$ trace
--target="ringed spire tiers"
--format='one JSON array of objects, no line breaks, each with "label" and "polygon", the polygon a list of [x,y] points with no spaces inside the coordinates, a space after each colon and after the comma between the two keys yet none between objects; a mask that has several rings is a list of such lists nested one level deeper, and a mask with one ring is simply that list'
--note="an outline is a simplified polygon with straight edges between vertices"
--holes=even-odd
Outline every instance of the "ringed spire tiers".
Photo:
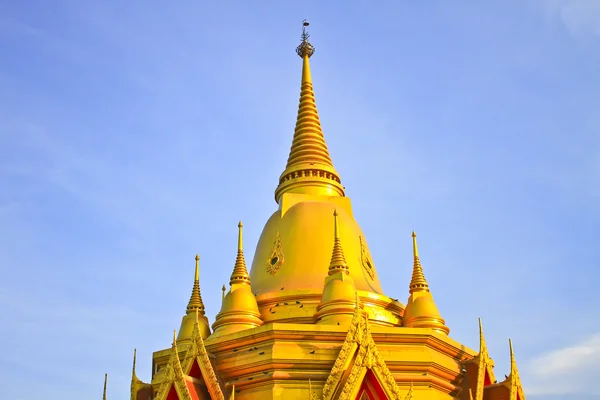
[{"label": "ringed spire tiers", "polygon": [[183,318],[179,332],[179,341],[190,339],[193,331],[195,320],[195,313],[199,313],[201,332],[202,337],[205,338],[210,335],[210,329],[208,320],[205,314],[205,306],[201,297],[199,280],[200,270],[199,264],[200,258],[198,254],[195,255],[195,273],[192,293],[186,309],[186,314]]},{"label": "ringed spire tiers", "polygon": [[425,278],[422,267],[420,262],[417,243],[416,238],[416,234],[413,230],[412,234],[413,242],[413,254],[414,262],[412,276],[411,281],[409,287],[409,293],[411,294],[414,292],[429,292],[429,286]]},{"label": "ringed spire tiers", "polygon": [[242,233],[243,225],[241,220],[238,225],[238,243],[237,254],[233,272],[230,279],[230,284],[237,283],[241,283],[250,284],[250,278],[247,269],[244,256],[243,249],[243,231]]},{"label": "ringed spire tiers", "polygon": [[346,195],[339,176],[333,165],[320,123],[316,105],[312,82],[309,59],[315,53],[315,48],[308,40],[310,36],[305,29],[309,24],[305,19],[303,26],[302,41],[296,49],[297,54],[303,59],[303,65],[299,106],[293,140],[286,167],[280,177],[278,186],[275,191],[275,199],[278,203],[283,193],[289,192],[293,193],[320,194],[328,196],[342,196]]},{"label": "ringed spire tiers", "polygon": [[320,324],[341,324],[348,325],[352,320],[354,310],[358,303],[358,296],[354,281],[350,275],[349,270],[344,254],[339,234],[338,217],[337,210],[334,210],[334,242],[328,275],[325,279],[321,302],[317,307],[317,312],[314,319]]},{"label": "ringed spire tiers", "polygon": [[407,327],[416,327],[431,328],[447,335],[449,330],[436,305],[423,272],[419,257],[416,239],[416,234],[413,230],[412,234],[413,248],[413,271],[411,281],[409,285],[409,298],[405,310],[403,318],[403,325]]},{"label": "ringed spire tiers", "polygon": [[331,260],[329,268],[329,276],[339,271],[349,274],[349,270],[343,251],[339,234],[338,219],[338,215],[337,210],[334,210],[334,243]]},{"label": "ringed spire tiers", "polygon": [[195,259],[196,263],[195,270],[195,275],[192,293],[186,310],[187,314],[192,313],[197,309],[201,315],[205,315],[205,307],[202,300],[200,293],[199,280],[199,262],[200,258],[198,254],[196,254]]},{"label": "ringed spire tiers", "polygon": [[215,321],[212,326],[214,331],[213,335],[221,335],[253,328],[262,325],[261,315],[254,295],[252,291],[250,277],[247,270],[243,250],[242,229],[243,225],[241,220],[238,225],[238,246],[236,259],[233,271],[230,280],[230,290],[223,298],[220,312],[217,315]]}]

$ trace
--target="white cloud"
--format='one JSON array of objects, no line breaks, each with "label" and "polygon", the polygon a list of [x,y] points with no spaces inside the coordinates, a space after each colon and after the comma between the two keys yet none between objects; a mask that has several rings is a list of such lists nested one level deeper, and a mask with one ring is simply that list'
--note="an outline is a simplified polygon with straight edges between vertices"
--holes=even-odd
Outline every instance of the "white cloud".
[{"label": "white cloud", "polygon": [[543,0],[543,4],[546,10],[552,18],[558,18],[566,27],[571,33],[578,36],[588,34],[596,35],[600,36],[600,1],[596,0]]},{"label": "white cloud", "polygon": [[528,394],[539,395],[578,394],[599,395],[600,391],[597,387],[596,378],[600,372],[600,333],[596,333],[580,343],[550,351],[537,357],[531,361],[527,367],[528,385],[525,389]]}]

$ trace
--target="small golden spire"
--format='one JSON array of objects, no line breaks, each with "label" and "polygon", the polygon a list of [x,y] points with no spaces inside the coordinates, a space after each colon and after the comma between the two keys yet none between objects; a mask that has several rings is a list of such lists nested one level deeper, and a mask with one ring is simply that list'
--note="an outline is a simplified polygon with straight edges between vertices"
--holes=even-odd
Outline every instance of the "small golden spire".
[{"label": "small golden spire", "polygon": [[345,259],[339,235],[338,219],[338,215],[337,210],[334,210],[334,244],[329,269],[329,276],[339,271],[343,271],[345,274],[349,274],[349,269]]},{"label": "small golden spire", "polygon": [[410,295],[405,310],[403,318],[403,325],[407,327],[430,328],[447,335],[449,330],[439,312],[429,288],[428,284],[424,276],[422,267],[420,263],[416,238],[416,233],[412,231],[413,244],[414,262],[412,276],[409,288]]},{"label": "small golden spire", "polygon": [[415,292],[429,292],[429,287],[424,275],[422,267],[420,261],[419,257],[416,236],[416,234],[413,230],[412,234],[413,242],[413,252],[414,258],[413,271],[411,281],[409,287],[409,293],[411,294]]},{"label": "small golden spire", "polygon": [[241,220],[238,225],[239,230],[238,237],[238,246],[237,255],[233,272],[230,279],[230,285],[237,283],[243,283],[250,284],[250,277],[247,270],[243,252],[242,229],[243,227]]},{"label": "small golden spire", "polygon": [[295,130],[286,168],[280,177],[279,184],[275,192],[275,199],[278,203],[282,194],[289,191],[296,193],[321,193],[330,196],[344,196],[344,189],[341,184],[340,177],[333,165],[325,140],[317,111],[311,76],[309,59],[314,53],[315,49],[308,41],[309,35],[305,28],[310,24],[305,20],[303,24],[302,42],[296,49],[297,54],[303,59],[303,63],[300,100]]},{"label": "small golden spire", "polygon": [[176,338],[177,334],[176,333],[176,329],[174,329],[173,338],[172,347],[176,348],[177,346],[177,342]]},{"label": "small golden spire", "polygon": [[235,398],[235,384],[232,385],[232,390],[230,398],[230,400],[234,400]]},{"label": "small golden spire", "polygon": [[222,301],[224,300],[226,291],[226,287],[224,284],[221,289],[222,291]]},{"label": "small golden spire", "polygon": [[106,395],[107,387],[107,373],[105,373],[104,385],[103,394],[103,400],[106,400],[107,399]]},{"label": "small golden spire", "polygon": [[205,315],[205,307],[202,300],[200,292],[199,279],[199,262],[200,258],[198,254],[195,257],[196,262],[195,267],[195,275],[192,293],[187,307],[186,314],[194,313],[194,310],[199,310],[202,315]]}]

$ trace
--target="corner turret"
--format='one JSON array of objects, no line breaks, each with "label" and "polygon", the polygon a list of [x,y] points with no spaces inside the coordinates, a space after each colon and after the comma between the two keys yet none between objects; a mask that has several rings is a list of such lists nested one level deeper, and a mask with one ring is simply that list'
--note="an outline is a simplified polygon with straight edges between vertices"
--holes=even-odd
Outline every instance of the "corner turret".
[{"label": "corner turret", "polygon": [[352,320],[356,305],[356,288],[353,280],[349,272],[349,268],[346,261],[339,235],[338,218],[337,210],[333,212],[334,220],[334,244],[329,269],[328,275],[325,280],[324,288],[321,302],[318,306],[315,318],[319,324],[341,324],[348,325]]},{"label": "corner turret", "polygon": [[179,341],[189,340],[191,338],[194,327],[196,310],[198,313],[201,332],[202,337],[205,339],[210,335],[209,321],[205,315],[205,307],[201,298],[199,280],[199,262],[200,258],[198,253],[195,258],[196,263],[195,266],[195,277],[192,292],[186,311],[186,315],[183,317],[178,337]]},{"label": "corner turret", "polygon": [[262,325],[262,321],[254,294],[252,293],[251,286],[250,277],[247,270],[243,252],[242,229],[242,222],[240,221],[238,225],[239,230],[238,237],[238,247],[235,265],[230,280],[230,290],[223,299],[222,307],[213,325],[214,334],[222,335],[256,327]]},{"label": "corner turret", "polygon": [[445,326],[445,321],[441,316],[434,301],[427,282],[425,278],[419,257],[416,238],[416,234],[413,230],[412,236],[413,240],[413,252],[414,260],[412,278],[409,287],[410,296],[406,306],[403,318],[403,325],[407,327],[432,328],[437,331],[445,334],[449,334],[449,328]]}]

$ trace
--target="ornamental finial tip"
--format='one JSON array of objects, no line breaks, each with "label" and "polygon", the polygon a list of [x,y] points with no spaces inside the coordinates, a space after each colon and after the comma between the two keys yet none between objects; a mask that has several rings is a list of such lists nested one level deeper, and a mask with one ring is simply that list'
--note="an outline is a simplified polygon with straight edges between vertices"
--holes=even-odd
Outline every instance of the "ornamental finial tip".
[{"label": "ornamental finial tip", "polygon": [[308,40],[310,36],[306,29],[309,25],[309,22],[305,19],[303,21],[303,25],[301,38],[302,42],[296,49],[297,54],[302,58],[306,57],[310,58],[314,54],[315,50],[314,46],[312,46]]}]

